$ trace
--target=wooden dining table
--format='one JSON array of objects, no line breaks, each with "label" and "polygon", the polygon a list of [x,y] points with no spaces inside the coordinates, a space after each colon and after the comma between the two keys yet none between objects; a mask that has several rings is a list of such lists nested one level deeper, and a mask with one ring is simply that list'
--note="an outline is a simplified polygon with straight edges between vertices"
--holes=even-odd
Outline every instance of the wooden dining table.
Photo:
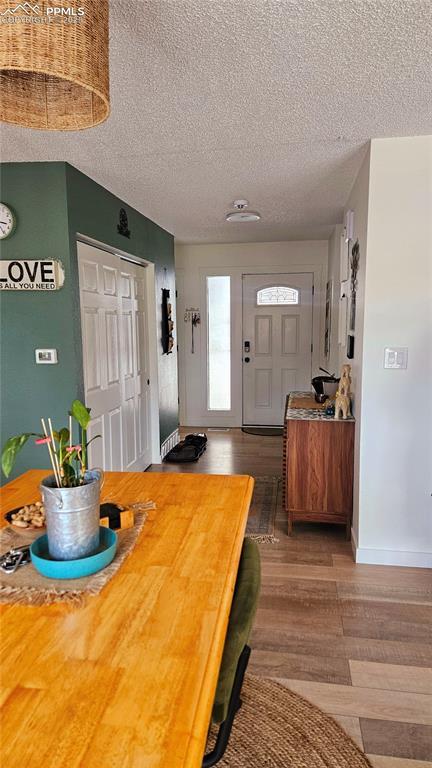
[{"label": "wooden dining table", "polygon": [[[99,594],[88,598],[79,606],[59,603],[43,606],[1,605],[1,639],[2,655],[1,700],[3,705],[1,747],[3,765],[55,768],[200,768],[203,757],[253,486],[250,476],[155,473],[107,473],[101,497],[125,505],[150,499],[155,503],[131,553]],[[39,499],[38,486],[47,471],[31,470],[2,488],[1,521],[5,511]]]}]

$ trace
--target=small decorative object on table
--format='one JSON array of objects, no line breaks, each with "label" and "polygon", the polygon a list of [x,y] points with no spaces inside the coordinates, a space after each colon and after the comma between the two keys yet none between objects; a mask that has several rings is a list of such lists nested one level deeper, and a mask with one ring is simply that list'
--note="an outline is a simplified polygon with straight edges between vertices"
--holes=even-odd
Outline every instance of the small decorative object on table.
[{"label": "small decorative object on table", "polygon": [[[45,419],[41,419],[43,433],[25,433],[8,439],[2,451],[2,469],[7,478],[11,471],[18,453],[30,437],[36,437],[36,445],[46,445],[54,473],[43,480],[40,487],[45,513],[49,555],[56,560],[75,560],[92,554],[98,549],[100,542],[100,491],[103,481],[103,472],[99,469],[89,470],[87,464],[88,446],[91,441],[87,441],[87,429],[90,419],[90,410],[78,400],[74,400],[69,413],[69,428],[64,427],[58,431],[54,430],[49,417],[47,430]],[[74,445],[73,436],[73,419],[78,423],[80,442]]]},{"label": "small decorative object on table", "polygon": [[134,513],[133,509],[127,509],[122,505],[111,502],[106,502],[100,505],[100,525],[115,530],[130,528],[134,526]]},{"label": "small decorative object on table", "polygon": [[316,394],[315,397],[315,399],[317,403],[323,405],[321,404],[325,403],[328,398],[328,395],[324,394]]},{"label": "small decorative object on table", "polygon": [[100,544],[97,549],[93,551],[91,555],[74,559],[53,559],[49,550],[49,542],[46,535],[40,537],[31,544],[30,549],[32,562],[37,571],[47,578],[60,580],[82,578],[93,574],[109,565],[114,558],[117,546],[117,535],[112,529],[103,527],[100,530]]},{"label": "small decorative object on table", "polygon": [[8,574],[14,573],[19,567],[30,562],[30,548],[27,544],[21,547],[14,547],[2,555],[0,557],[0,570],[5,573]]},{"label": "small decorative object on table", "polygon": [[341,375],[338,388],[336,395],[334,419],[339,419],[342,412],[343,419],[347,419],[351,414],[350,385],[351,387],[351,366],[348,364],[342,366]]},{"label": "small decorative object on table", "polygon": [[9,511],[4,516],[5,519],[10,525],[19,530],[24,531],[39,529],[43,529],[45,526],[45,509],[41,501],[38,502],[27,504]]}]

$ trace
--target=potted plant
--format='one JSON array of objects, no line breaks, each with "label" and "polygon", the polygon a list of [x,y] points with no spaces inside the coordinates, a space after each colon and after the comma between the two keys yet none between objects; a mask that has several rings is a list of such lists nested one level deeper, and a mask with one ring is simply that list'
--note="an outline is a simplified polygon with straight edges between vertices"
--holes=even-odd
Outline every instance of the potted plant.
[{"label": "potted plant", "polygon": [[[56,560],[68,560],[81,558],[93,553],[99,547],[100,491],[103,481],[103,472],[99,469],[88,470],[88,450],[87,429],[90,419],[90,410],[80,400],[74,400],[69,413],[69,427],[64,427],[58,431],[54,430],[49,417],[47,430],[45,420],[41,419],[43,433],[28,432],[9,438],[4,446],[1,457],[2,469],[7,478],[10,474],[18,453],[31,437],[36,438],[35,443],[47,447],[53,470],[53,474],[41,481],[40,489],[45,508],[49,554]],[[78,423],[79,442],[75,444],[73,440],[73,421]]]}]

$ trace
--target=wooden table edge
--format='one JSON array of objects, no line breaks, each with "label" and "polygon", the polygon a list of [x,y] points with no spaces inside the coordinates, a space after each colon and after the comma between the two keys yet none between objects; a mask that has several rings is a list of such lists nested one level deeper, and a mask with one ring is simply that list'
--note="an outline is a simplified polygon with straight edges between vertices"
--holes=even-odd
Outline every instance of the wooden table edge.
[{"label": "wooden table edge", "polygon": [[[201,693],[198,704],[194,724],[194,730],[191,735],[184,768],[200,768],[203,758],[214,700],[225,640],[231,606],[247,522],[249,509],[255,483],[254,478],[248,475],[238,475],[248,479],[242,504],[245,512],[236,532],[231,555],[231,563],[236,566],[227,573],[224,594],[224,602],[220,607],[219,618],[209,656],[209,661],[203,685],[207,689]],[[198,737],[197,730],[201,732]]]}]

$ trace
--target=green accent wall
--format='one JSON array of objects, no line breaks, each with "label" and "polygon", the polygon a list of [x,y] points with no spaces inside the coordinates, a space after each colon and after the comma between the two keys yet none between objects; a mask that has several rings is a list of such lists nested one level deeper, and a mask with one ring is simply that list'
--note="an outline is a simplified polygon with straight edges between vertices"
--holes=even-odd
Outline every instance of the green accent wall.
[{"label": "green accent wall", "polygon": [[[64,423],[72,399],[83,394],[82,344],[81,335],[76,235],[81,234],[155,264],[156,282],[156,305],[160,313],[162,287],[168,287],[175,303],[175,284],[173,236],[67,163],[8,163],[0,165],[0,200],[13,208],[17,218],[17,229],[11,237],[0,243],[0,259],[60,259],[65,269],[65,284],[61,290],[50,292],[0,292],[1,343],[0,348],[1,379],[0,424],[1,444],[10,436],[25,431],[38,431],[40,415],[51,416],[57,423]],[[160,336],[160,317],[158,317],[160,432],[162,442],[178,427],[177,354],[162,355]],[[30,442],[18,458],[13,477],[31,467],[42,468],[47,465],[45,452]],[[57,348],[59,361],[57,365],[35,365],[34,349],[39,348]],[[120,207],[127,209],[131,239],[117,234]]]}]

